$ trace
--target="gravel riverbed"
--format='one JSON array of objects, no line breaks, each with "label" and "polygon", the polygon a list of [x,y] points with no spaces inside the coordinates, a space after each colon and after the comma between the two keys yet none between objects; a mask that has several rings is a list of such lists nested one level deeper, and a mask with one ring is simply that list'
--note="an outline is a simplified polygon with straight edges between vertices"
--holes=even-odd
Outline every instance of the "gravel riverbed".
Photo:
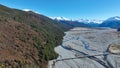
[{"label": "gravel riverbed", "polygon": [[107,50],[110,44],[115,43],[120,43],[120,39],[119,34],[116,30],[117,29],[109,29],[93,28],[95,29],[91,28],[83,28],[77,27],[79,28],[74,28],[64,33],[67,35],[64,36],[63,43],[57,47],[55,47],[55,52],[59,54],[58,58],[54,60],[49,61],[48,68],[120,68],[120,55],[117,55],[109,53]]}]

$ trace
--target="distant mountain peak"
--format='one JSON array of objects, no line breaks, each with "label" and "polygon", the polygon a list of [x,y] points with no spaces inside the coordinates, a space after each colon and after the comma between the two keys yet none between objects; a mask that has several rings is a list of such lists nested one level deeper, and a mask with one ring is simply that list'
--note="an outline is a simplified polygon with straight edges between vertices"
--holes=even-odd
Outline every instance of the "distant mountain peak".
[{"label": "distant mountain peak", "polygon": [[62,20],[67,21],[74,21],[86,23],[98,23],[98,24],[103,22],[103,20],[99,20],[95,19],[94,20],[82,19],[77,19],[75,20],[64,17],[50,17],[51,19],[61,21],[61,20],[64,21]]},{"label": "distant mountain peak", "polygon": [[100,23],[104,22],[102,21],[104,20],[100,20],[94,19],[95,20],[91,20],[88,22]]},{"label": "distant mountain peak", "polygon": [[64,17],[49,17],[55,20],[71,20],[71,19]]},{"label": "distant mountain peak", "polygon": [[108,27],[115,28],[119,28],[120,26],[120,16],[113,16],[115,17],[111,17],[104,21],[103,22],[103,23],[99,25],[102,27]]},{"label": "distant mountain peak", "polygon": [[98,24],[103,22],[103,20],[99,20],[95,19],[94,20],[82,19],[77,20],[80,22],[89,23],[98,23]]},{"label": "distant mountain peak", "polygon": [[120,16],[113,16],[115,17],[111,17],[106,20],[112,21],[110,20],[120,20]]},{"label": "distant mountain peak", "polygon": [[120,20],[120,16],[116,16],[115,18],[116,20]]}]

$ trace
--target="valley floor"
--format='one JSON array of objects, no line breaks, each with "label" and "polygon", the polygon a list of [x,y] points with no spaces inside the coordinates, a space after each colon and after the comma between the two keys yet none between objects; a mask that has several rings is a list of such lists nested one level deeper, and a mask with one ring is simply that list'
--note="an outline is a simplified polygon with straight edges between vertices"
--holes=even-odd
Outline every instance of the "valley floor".
[{"label": "valley floor", "polygon": [[59,46],[55,48],[56,53],[60,54],[59,55],[57,59],[49,61],[48,68],[120,68],[120,55],[117,55],[109,53],[107,49],[108,49],[109,45],[113,43],[120,43],[119,40],[120,42],[120,34],[115,30],[117,29],[103,28],[93,28],[95,29],[89,28],[78,28],[80,27],[72,29],[69,31],[65,32],[66,35],[64,36],[63,43]]}]

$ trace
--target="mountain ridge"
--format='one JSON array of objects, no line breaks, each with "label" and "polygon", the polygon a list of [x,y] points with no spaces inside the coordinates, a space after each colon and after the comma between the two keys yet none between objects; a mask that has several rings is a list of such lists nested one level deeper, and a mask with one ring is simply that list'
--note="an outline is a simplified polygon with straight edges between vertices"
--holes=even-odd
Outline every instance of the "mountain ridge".
[{"label": "mountain ridge", "polygon": [[[105,27],[116,28],[120,27],[120,16],[113,16],[115,17],[111,17],[105,20],[89,20],[85,19],[87,20],[81,19],[75,20],[66,18],[64,17],[51,17],[51,19],[52,19],[59,22],[69,25],[75,27]],[[71,22],[75,22],[73,23],[71,25]]]},{"label": "mountain ridge", "polygon": [[99,26],[101,27],[105,27],[116,28],[120,28],[120,17],[118,16],[113,16],[115,17],[111,17],[103,21]]},{"label": "mountain ridge", "polygon": [[59,20],[71,21],[76,21],[81,22],[88,23],[92,22],[100,24],[98,23],[102,23],[103,20],[99,20],[95,19],[91,20],[85,19],[71,19],[64,17],[50,17],[51,19],[61,21]]}]

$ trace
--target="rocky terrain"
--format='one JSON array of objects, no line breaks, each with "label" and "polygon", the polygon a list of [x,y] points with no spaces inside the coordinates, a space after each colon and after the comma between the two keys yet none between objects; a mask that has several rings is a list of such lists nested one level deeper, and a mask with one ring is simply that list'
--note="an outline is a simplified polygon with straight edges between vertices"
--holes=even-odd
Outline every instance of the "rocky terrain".
[{"label": "rocky terrain", "polygon": [[[69,31],[65,32],[66,35],[64,36],[63,43],[59,46],[55,48],[56,53],[60,54],[59,55],[57,59],[49,61],[49,63],[48,68],[120,68],[120,55],[116,53],[119,53],[120,51],[119,46],[120,48],[120,41],[119,43],[120,39],[119,32],[118,33],[116,29],[104,28],[74,28]],[[117,50],[115,53],[114,50]]]}]

